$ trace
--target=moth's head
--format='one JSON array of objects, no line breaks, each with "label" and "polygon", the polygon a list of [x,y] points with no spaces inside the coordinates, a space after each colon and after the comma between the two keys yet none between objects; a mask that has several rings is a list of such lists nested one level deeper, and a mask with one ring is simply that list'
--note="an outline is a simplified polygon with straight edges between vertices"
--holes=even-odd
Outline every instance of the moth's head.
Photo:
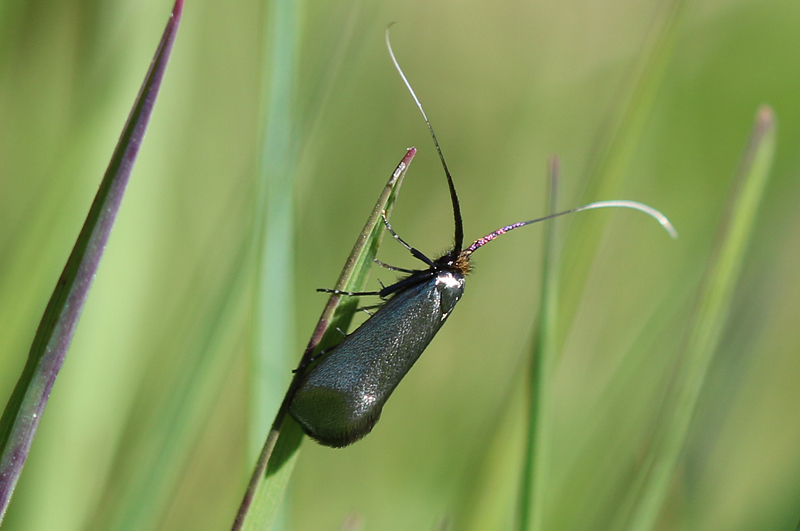
[{"label": "moth's head", "polygon": [[457,272],[463,276],[467,276],[472,271],[472,266],[470,260],[470,255],[471,253],[466,250],[453,249],[453,250],[445,254],[434,262],[435,266],[440,269],[447,269]]}]

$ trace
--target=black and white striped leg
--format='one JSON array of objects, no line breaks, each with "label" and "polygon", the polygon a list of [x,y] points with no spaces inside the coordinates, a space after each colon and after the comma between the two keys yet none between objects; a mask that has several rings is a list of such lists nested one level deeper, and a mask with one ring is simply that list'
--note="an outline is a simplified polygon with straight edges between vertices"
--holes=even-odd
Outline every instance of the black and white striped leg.
[{"label": "black and white striped leg", "polygon": [[385,210],[382,213],[382,218],[385,226],[392,236],[408,250],[409,250],[414,257],[422,261],[433,268],[434,264],[432,260],[426,256],[420,251],[406,243],[393,229],[388,221]]}]

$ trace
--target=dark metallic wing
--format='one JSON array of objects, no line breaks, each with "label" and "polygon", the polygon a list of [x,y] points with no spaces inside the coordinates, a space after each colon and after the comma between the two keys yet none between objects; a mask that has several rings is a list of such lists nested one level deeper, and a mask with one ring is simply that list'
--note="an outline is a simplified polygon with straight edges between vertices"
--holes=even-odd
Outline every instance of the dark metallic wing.
[{"label": "dark metallic wing", "polygon": [[383,405],[441,327],[462,295],[465,283],[462,275],[451,271],[442,271],[429,280],[399,292],[316,365],[302,381],[290,404],[290,413],[310,436],[322,444],[335,447],[345,446],[360,439],[370,432],[380,416]]}]

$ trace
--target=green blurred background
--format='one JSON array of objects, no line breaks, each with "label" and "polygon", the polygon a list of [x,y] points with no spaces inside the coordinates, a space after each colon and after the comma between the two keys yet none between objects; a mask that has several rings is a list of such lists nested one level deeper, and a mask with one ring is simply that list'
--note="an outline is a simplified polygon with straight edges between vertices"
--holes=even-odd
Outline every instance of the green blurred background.
[{"label": "green blurred background", "polygon": [[[251,426],[268,423],[326,299],[314,289],[332,286],[386,179],[409,145],[419,148],[394,211],[393,226],[407,241],[432,256],[451,245],[452,221],[446,185],[424,124],[390,63],[383,41],[384,26],[394,20],[393,46],[435,127],[460,192],[468,241],[507,223],[538,217],[545,211],[546,161],[552,153],[562,157],[561,207],[614,198],[643,201],[668,214],[682,236],[673,242],[654,222],[632,211],[595,211],[558,221],[563,260],[559,360],[553,385],[552,467],[544,509],[545,529],[609,529],[639,467],[680,351],[693,301],[758,104],[770,102],[779,117],[777,157],[721,345],[714,360],[658,530],[793,530],[800,515],[800,281],[800,178],[800,3],[794,0],[704,0],[686,3],[675,20],[667,17],[675,2],[622,0],[462,2],[302,2],[288,17],[268,2],[188,0],[171,64],[110,243],[6,520],[3,530],[228,529],[255,461]],[[511,521],[522,453],[524,373],[535,322],[541,271],[542,227],[509,234],[475,255],[475,269],[458,310],[393,396],[373,434],[350,448],[334,451],[305,441],[278,526],[295,530],[335,530],[351,517],[374,530],[429,530],[446,521],[459,530],[506,529]],[[0,4],[0,400],[5,403],[18,377],[39,319],[85,216],[172,6],[166,1],[68,0],[60,2],[6,0]],[[296,261],[287,285],[290,357],[279,349],[266,380],[271,402],[253,406],[254,284],[253,239],[263,123],[271,86],[293,86],[288,113],[284,167],[291,168],[294,226],[275,229],[293,237],[283,258]],[[387,263],[418,267],[401,247],[388,240],[378,255]],[[296,51],[288,65],[276,63],[274,41]],[[394,275],[376,269],[375,276],[389,283]]]}]

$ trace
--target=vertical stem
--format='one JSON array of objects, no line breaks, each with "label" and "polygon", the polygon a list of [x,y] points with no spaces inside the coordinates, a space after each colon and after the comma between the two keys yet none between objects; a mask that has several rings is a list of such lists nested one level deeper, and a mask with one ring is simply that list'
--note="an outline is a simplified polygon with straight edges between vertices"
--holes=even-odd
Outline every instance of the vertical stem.
[{"label": "vertical stem", "polygon": [[269,430],[271,421],[281,401],[290,376],[291,360],[294,355],[294,206],[293,179],[296,169],[297,133],[293,120],[295,115],[296,72],[300,23],[298,2],[291,0],[276,0],[266,5],[268,34],[263,54],[264,90],[262,115],[263,143],[260,157],[255,236],[258,253],[252,363],[250,432],[248,438],[248,461],[255,459]]},{"label": "vertical stem", "polygon": [[724,331],[732,299],[752,233],[759,207],[772,165],[776,141],[776,122],[773,110],[765,105],[758,110],[748,146],[745,151],[716,240],[695,305],[693,318],[683,348],[680,371],[665,401],[664,413],[653,437],[654,442],[643,471],[640,490],[633,493],[637,497],[628,529],[632,531],[649,531],[655,528],[665,500],[668,496],[675,471],[683,454],[708,371]]},{"label": "vertical stem", "polygon": [[[551,380],[555,358],[554,334],[556,325],[557,307],[558,278],[556,265],[558,261],[555,243],[555,223],[550,222],[545,232],[542,283],[538,328],[535,336],[529,371],[528,385],[529,407],[527,441],[519,503],[518,522],[520,531],[537,530],[542,528],[542,513],[544,493],[544,483],[547,473],[546,459],[547,451],[546,438],[547,418],[546,414],[549,395],[548,384]],[[556,213],[559,170],[559,161],[556,156],[550,159],[549,173],[551,177],[549,199],[547,214]]]}]

